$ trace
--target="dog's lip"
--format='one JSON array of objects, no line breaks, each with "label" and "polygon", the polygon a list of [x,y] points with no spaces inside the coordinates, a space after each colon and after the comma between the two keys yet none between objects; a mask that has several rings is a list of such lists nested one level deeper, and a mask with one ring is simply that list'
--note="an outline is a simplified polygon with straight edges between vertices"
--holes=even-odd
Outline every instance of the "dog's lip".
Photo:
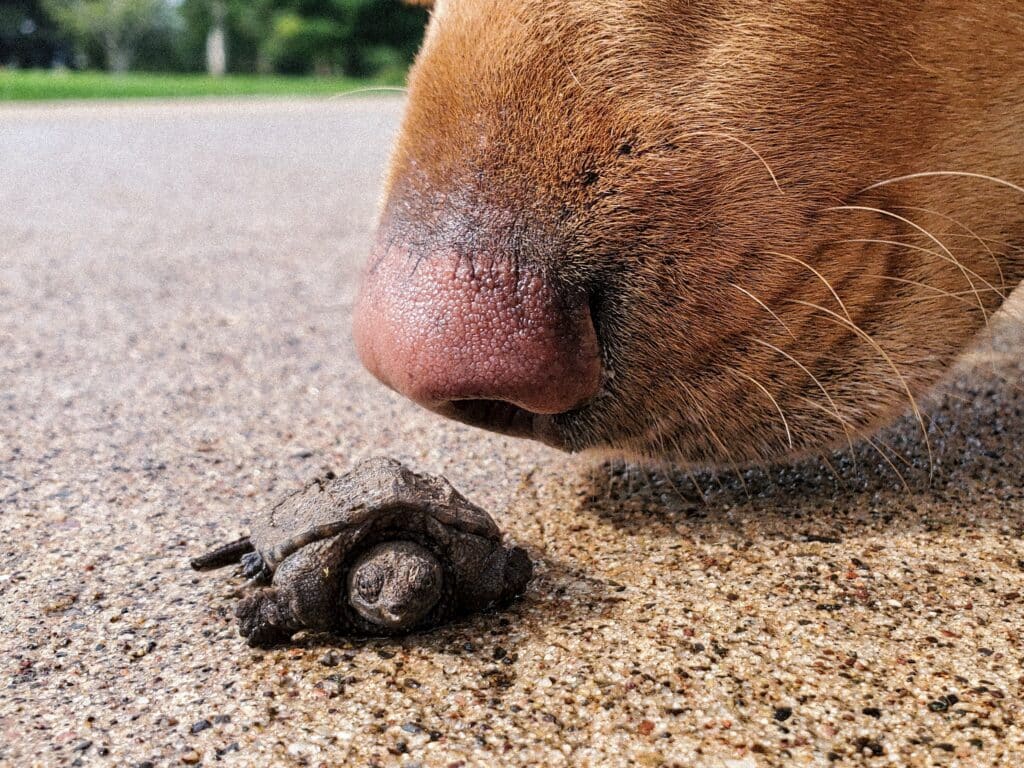
[{"label": "dog's lip", "polygon": [[563,450],[570,449],[554,424],[555,415],[534,413],[514,404],[497,400],[473,399],[444,401],[431,407],[433,411],[448,418],[482,429],[514,437],[532,439]]}]

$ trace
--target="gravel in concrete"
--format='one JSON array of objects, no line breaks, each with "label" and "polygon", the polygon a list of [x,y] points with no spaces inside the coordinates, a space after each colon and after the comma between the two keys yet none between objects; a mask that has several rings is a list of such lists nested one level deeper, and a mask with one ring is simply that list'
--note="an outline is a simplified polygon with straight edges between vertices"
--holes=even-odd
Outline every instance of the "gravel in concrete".
[{"label": "gravel in concrete", "polygon": [[[359,263],[367,249],[379,175],[401,105],[395,101],[343,99],[334,101],[222,102],[3,108],[0,119],[0,763],[7,765],[715,766],[721,768],[804,765],[1013,766],[1024,762],[1024,458],[1021,323],[1010,323],[971,358],[931,408],[932,476],[917,424],[908,419],[883,435],[885,462],[870,447],[789,468],[698,476],[589,457],[576,458],[443,422],[383,390],[357,365],[348,332]],[[294,647],[254,652],[238,637],[231,613],[241,583],[228,572],[196,575],[187,557],[243,533],[255,510],[327,465],[342,470],[373,454],[391,454],[425,471],[444,473],[538,558],[538,576],[522,603],[418,637],[361,641],[301,637]]]}]

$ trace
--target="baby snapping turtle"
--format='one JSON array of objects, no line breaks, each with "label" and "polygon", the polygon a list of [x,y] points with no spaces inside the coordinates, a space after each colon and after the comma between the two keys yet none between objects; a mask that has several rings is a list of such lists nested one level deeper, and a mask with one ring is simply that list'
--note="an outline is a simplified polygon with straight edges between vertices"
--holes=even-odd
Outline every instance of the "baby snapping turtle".
[{"label": "baby snapping turtle", "polygon": [[206,570],[242,562],[244,574],[262,587],[240,601],[236,609],[241,634],[255,647],[286,642],[294,632],[303,629],[367,635],[398,634],[437,625],[457,615],[479,610],[522,594],[532,576],[532,564],[524,548],[503,544],[500,529],[485,511],[469,502],[443,478],[415,474],[396,461],[382,458],[364,461],[347,474],[316,479],[258,514],[251,535],[190,561],[195,570]]}]

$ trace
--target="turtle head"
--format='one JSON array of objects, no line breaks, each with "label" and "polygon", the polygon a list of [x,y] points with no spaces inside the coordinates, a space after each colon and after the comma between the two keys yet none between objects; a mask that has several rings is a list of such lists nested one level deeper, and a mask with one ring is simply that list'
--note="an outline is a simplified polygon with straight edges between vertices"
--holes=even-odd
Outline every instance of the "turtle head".
[{"label": "turtle head", "polygon": [[439,602],[443,593],[444,572],[436,556],[426,548],[410,541],[392,541],[378,545],[364,553],[355,563],[348,575],[348,601],[360,616],[372,624],[389,631],[406,631],[415,627]]}]

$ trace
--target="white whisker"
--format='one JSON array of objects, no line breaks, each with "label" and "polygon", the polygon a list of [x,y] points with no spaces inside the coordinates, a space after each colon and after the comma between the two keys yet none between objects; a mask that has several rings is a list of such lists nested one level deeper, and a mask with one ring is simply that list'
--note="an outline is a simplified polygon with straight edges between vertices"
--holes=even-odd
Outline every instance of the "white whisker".
[{"label": "white whisker", "polygon": [[761,163],[765,168],[778,192],[784,194],[776,175],[764,157],[753,147],[748,143],[737,137],[727,133],[714,131],[699,131],[687,134],[687,136],[713,136],[732,141],[742,146],[752,153]]},{"label": "white whisker", "polygon": [[[969,285],[974,288],[974,282],[971,278],[968,270],[952,253],[943,243],[930,232],[921,226],[907,218],[893,212],[882,209],[866,206],[858,206],[844,205],[834,207],[828,210],[844,210],[869,212],[892,218],[910,226],[924,235],[932,241],[958,265]],[[988,323],[988,316],[979,293],[977,299],[985,318],[986,326]],[[976,275],[987,285],[991,285],[981,277]]]},{"label": "white whisker", "polygon": [[798,339],[785,322],[765,303],[750,291],[732,283],[730,285],[737,290],[745,294],[764,309],[780,324],[793,339]]},{"label": "white whisker", "polygon": [[787,358],[804,372],[808,376],[824,395],[833,409],[837,420],[842,424],[849,446],[852,456],[854,453],[854,449],[852,436],[847,420],[843,418],[837,404],[818,378],[802,363],[789,353],[776,346],[757,338],[752,337],[751,340]]},{"label": "white whisker", "polygon": [[768,397],[775,407],[778,412],[784,426],[789,449],[793,450],[795,446],[789,424],[784,412],[777,400],[766,387],[754,378],[742,371],[736,369],[732,369],[733,372],[747,379],[756,386]]},{"label": "white whisker", "polygon": [[988,181],[1015,191],[1024,194],[1024,188],[1013,183],[1000,178],[978,173],[954,171],[932,171],[915,173],[883,180],[863,189],[859,194],[892,184],[915,179],[939,176],[973,178]]},{"label": "white whisker", "polygon": [[392,92],[403,94],[408,94],[408,89],[404,87],[394,86],[367,86],[331,95],[326,99],[329,101],[342,99],[361,94],[381,92],[388,93]]},{"label": "white whisker", "polygon": [[812,272],[823,282],[837,302],[848,320],[852,323],[852,318],[846,306],[836,291],[828,280],[819,271],[809,264],[798,258],[787,254],[771,251],[766,251],[767,255],[772,255],[791,260],[799,264]]},{"label": "white whisker", "polygon": [[805,306],[823,312],[835,321],[851,329],[877,351],[894,371],[908,397],[912,410],[919,424],[928,451],[930,474],[934,472],[934,462],[933,453],[922,413],[910,387],[908,382],[891,357],[874,339],[856,324],[833,311],[819,305],[795,299],[789,299],[793,303]]},{"label": "white whisker", "polygon": [[853,238],[836,241],[837,243],[858,244],[872,244],[894,246],[928,254],[952,264],[962,271],[966,271],[970,275],[976,277],[988,287],[984,289],[978,289],[972,285],[972,293],[981,290],[988,290],[995,291],[1003,299],[1007,298],[1001,291],[979,274],[962,265],[956,258],[951,259],[944,254],[928,248],[911,243],[905,243],[901,241],[870,238]]},{"label": "white whisker", "polygon": [[[893,206],[893,208],[921,212],[939,217],[944,220],[949,222],[963,230],[975,239],[985,250],[993,262],[999,275],[1000,285],[1004,291],[1006,288],[1006,281],[1000,261],[985,239],[981,237],[972,229],[967,225],[947,214],[918,206]],[[951,233],[945,233],[944,236],[949,237]]]}]

